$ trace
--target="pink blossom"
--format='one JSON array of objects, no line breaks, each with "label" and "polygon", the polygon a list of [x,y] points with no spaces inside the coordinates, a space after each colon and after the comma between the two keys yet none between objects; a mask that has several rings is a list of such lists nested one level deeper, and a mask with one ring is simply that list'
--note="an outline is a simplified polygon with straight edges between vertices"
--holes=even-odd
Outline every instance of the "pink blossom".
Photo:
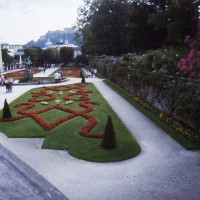
[{"label": "pink blossom", "polygon": [[194,55],[192,49],[189,54],[187,56],[187,60],[188,62],[192,62],[193,58],[194,60]]},{"label": "pink blossom", "polygon": [[179,70],[182,71],[185,69],[186,65],[186,63],[187,63],[185,58],[183,58],[179,61],[178,66]]}]

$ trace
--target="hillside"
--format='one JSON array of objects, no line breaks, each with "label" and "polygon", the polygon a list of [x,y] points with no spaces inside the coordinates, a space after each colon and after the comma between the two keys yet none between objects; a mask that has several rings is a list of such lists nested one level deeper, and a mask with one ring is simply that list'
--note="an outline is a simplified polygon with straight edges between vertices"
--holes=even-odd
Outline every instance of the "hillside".
[{"label": "hillside", "polygon": [[45,46],[45,44],[49,39],[52,44],[55,44],[59,42],[68,42],[70,44],[76,44],[76,42],[74,40],[74,35],[76,31],[76,27],[71,27],[73,28],[64,28],[64,30],[48,31],[45,35],[41,36],[40,36],[39,40],[35,41],[32,40],[27,43],[26,45],[27,47],[34,46],[38,46],[42,48],[46,47]]}]

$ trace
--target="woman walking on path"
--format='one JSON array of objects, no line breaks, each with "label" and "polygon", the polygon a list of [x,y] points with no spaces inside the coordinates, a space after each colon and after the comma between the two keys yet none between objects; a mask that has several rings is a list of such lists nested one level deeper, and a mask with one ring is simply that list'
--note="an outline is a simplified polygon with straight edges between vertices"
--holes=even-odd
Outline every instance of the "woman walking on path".
[{"label": "woman walking on path", "polygon": [[10,78],[5,76],[5,80],[4,83],[6,87],[6,92],[12,92],[12,89],[13,79],[11,76]]}]

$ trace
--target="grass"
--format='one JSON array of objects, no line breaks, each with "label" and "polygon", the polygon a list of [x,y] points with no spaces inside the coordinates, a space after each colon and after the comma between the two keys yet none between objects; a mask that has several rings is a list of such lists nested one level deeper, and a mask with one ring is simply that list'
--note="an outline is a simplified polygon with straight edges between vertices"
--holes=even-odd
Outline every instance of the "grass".
[{"label": "grass", "polygon": [[134,101],[127,95],[118,88],[116,88],[112,83],[111,85],[110,81],[105,80],[105,83],[114,90],[125,99],[130,103],[137,109],[146,116],[159,127],[165,131],[168,134],[175,140],[185,148],[185,149],[190,150],[200,149],[200,144],[195,143],[195,144],[190,141],[182,135],[177,132],[176,130],[171,127],[166,123],[162,120],[146,109],[142,107],[142,106],[138,104]]},{"label": "grass", "polygon": [[[87,82],[85,90],[92,90],[93,92],[88,94],[91,101],[95,101],[99,103],[99,105],[92,105],[93,109],[89,114],[95,117],[97,121],[96,126],[90,132],[101,132],[103,133],[107,119],[108,113],[112,118],[114,127],[116,132],[116,136],[118,144],[117,148],[113,150],[106,150],[100,147],[102,139],[100,138],[92,138],[84,137],[79,133],[81,127],[85,125],[88,121],[84,118],[80,116],[75,117],[70,120],[63,123],[48,131],[39,125],[36,121],[31,118],[25,118],[17,121],[5,122],[0,122],[0,130],[4,133],[9,137],[45,137],[44,141],[41,148],[54,149],[58,149],[67,150],[69,154],[77,158],[89,161],[100,162],[105,162],[118,161],[128,159],[137,156],[140,152],[140,146],[115,113],[103,97],[98,91],[93,84]],[[40,117],[43,117],[46,121],[51,122],[58,118],[62,117],[70,113],[54,109],[40,114]],[[14,107],[16,103],[21,102],[27,102],[30,97],[32,96],[31,92],[38,92],[41,88],[34,88],[24,94],[9,105],[13,116],[17,115],[17,109]],[[64,105],[65,100],[63,100],[63,95],[57,95],[56,99],[60,99],[62,101],[62,105],[78,110],[83,110],[85,109],[79,106],[79,101],[69,105]],[[35,108],[31,108],[29,112],[35,111],[50,105],[54,104],[55,99],[50,101],[49,100],[49,105],[41,105],[40,102],[35,103]],[[79,99],[79,94],[72,97]],[[64,91],[63,94],[68,93],[68,91]],[[0,112],[0,116],[2,116],[2,109]],[[59,92],[53,91],[57,94]]]}]

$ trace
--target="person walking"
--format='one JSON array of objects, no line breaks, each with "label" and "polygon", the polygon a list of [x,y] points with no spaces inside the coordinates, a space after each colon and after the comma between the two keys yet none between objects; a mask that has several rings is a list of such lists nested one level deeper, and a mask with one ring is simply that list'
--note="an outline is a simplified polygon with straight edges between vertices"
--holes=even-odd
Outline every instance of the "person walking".
[{"label": "person walking", "polygon": [[5,78],[4,84],[6,88],[6,93],[9,92],[9,87],[10,87],[9,83],[9,79],[6,75]]},{"label": "person walking", "polygon": [[6,94],[8,92],[12,92],[13,83],[13,79],[14,78],[10,77],[5,76],[5,79],[4,84],[6,87]]},{"label": "person walking", "polygon": [[55,83],[59,83],[61,78],[61,74],[56,71],[54,75]]},{"label": "person walking", "polygon": [[8,79],[9,84],[8,88],[8,92],[12,92],[13,83],[13,79],[14,78],[10,77]]},{"label": "person walking", "polygon": [[94,77],[96,77],[97,71],[96,67],[95,69],[94,67]]},{"label": "person walking", "polygon": [[3,74],[1,74],[0,79],[0,85],[4,86],[5,82],[5,78]]}]

